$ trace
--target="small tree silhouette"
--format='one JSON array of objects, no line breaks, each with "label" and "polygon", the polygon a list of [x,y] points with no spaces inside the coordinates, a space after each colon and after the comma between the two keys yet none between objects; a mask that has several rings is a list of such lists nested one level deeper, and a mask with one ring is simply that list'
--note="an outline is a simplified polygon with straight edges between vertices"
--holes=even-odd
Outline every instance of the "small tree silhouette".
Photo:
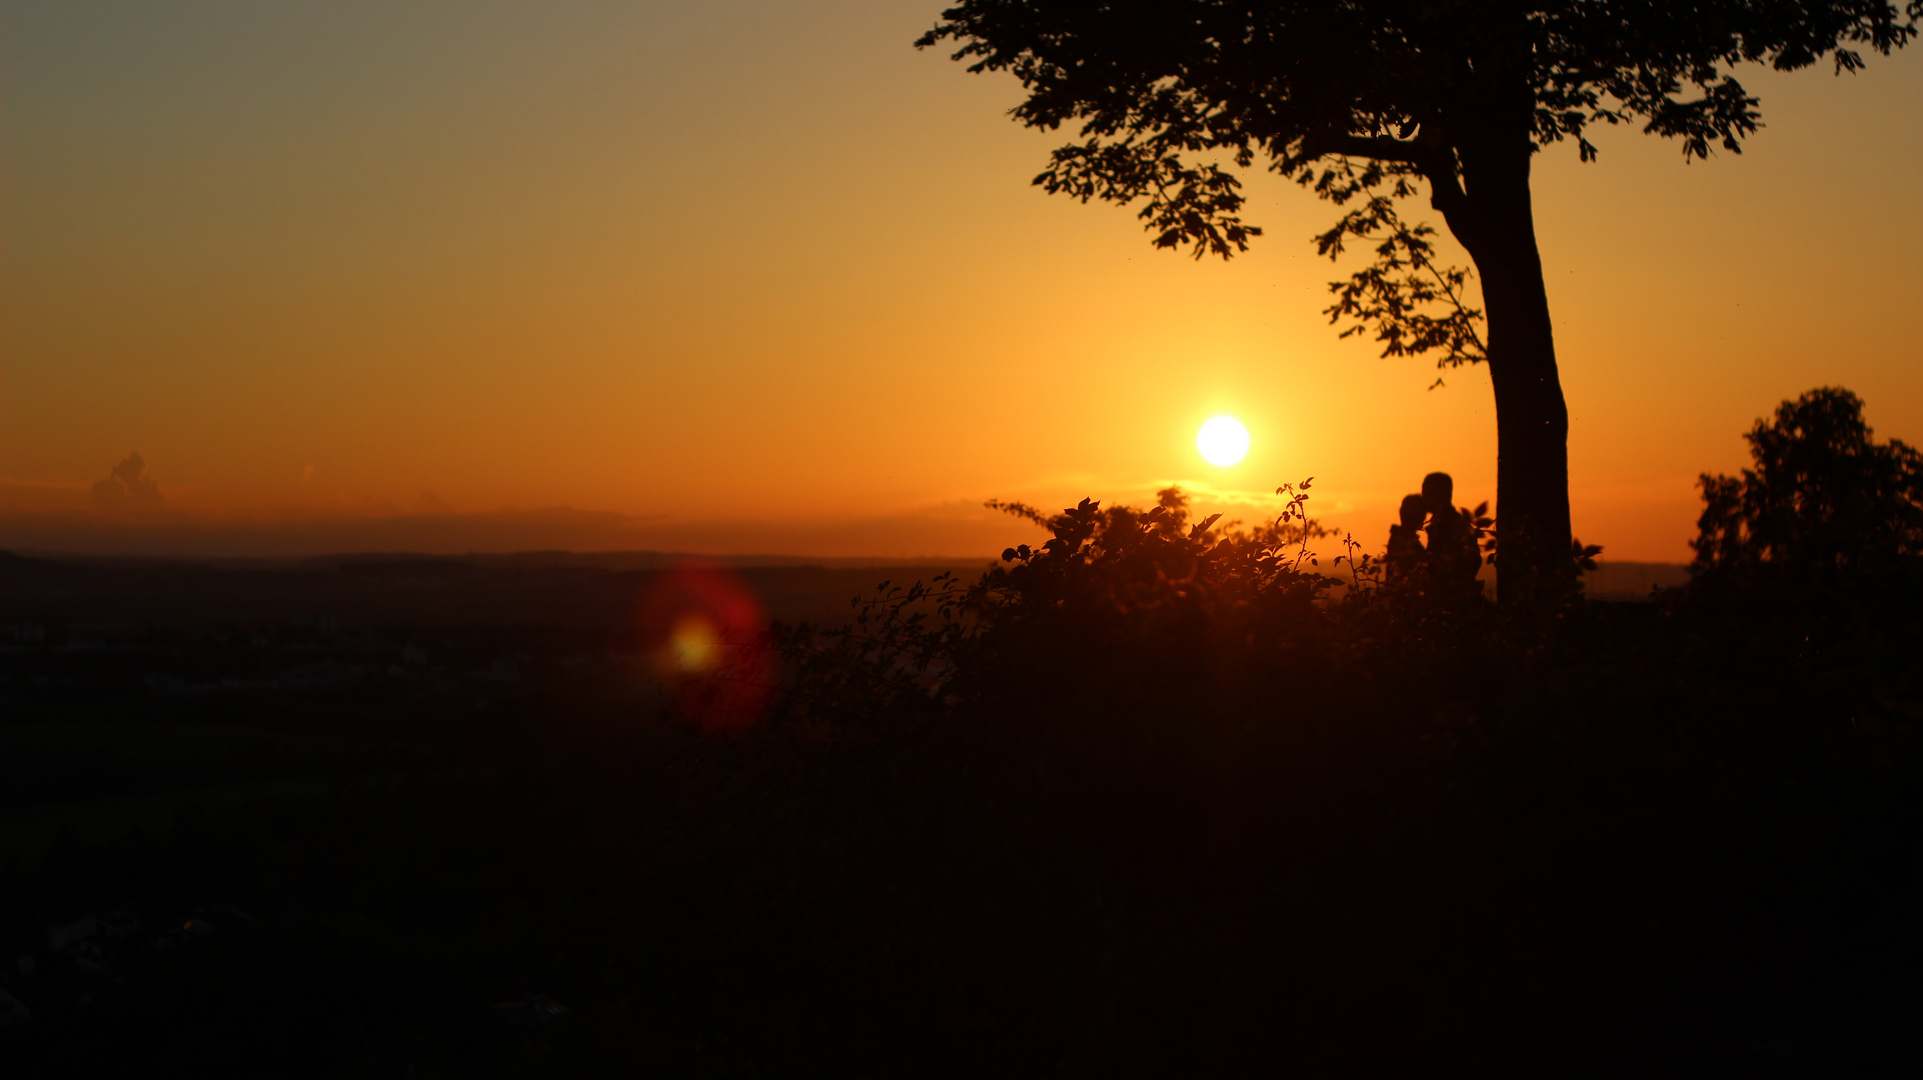
[{"label": "small tree silhouette", "polygon": [[1773,420],[1759,420],[1746,436],[1755,465],[1735,477],[1704,474],[1699,481],[1705,504],[1693,546],[1695,572],[1764,568],[1800,573],[1844,573],[1889,570],[1923,557],[1923,454],[1898,440],[1877,444],[1862,417],[1862,400],[1844,388],[1818,388],[1779,406]]}]

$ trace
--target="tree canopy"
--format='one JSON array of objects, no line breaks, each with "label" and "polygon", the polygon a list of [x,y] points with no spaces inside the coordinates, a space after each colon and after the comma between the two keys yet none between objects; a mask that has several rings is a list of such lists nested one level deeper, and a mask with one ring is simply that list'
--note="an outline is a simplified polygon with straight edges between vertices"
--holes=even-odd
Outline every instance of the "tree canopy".
[{"label": "tree canopy", "polygon": [[1819,388],[1780,405],[1772,419],[1759,419],[1746,437],[1755,466],[1735,477],[1705,474],[1699,480],[1705,504],[1694,546],[1698,571],[1770,566],[1791,571],[1879,570],[1923,557],[1923,453],[1899,440],[1877,443],[1862,416],[1862,400],[1844,388]]},{"label": "tree canopy", "polygon": [[[1744,61],[1795,71],[1829,56],[1840,73],[1862,67],[1862,48],[1885,54],[1913,37],[1923,2],[1910,0],[1906,18],[1883,0],[1833,0],[1821,3],[1768,0],[1566,0],[1562,3],[1416,0],[965,0],[917,42],[925,48],[952,39],[972,72],[1011,71],[1031,94],[1012,114],[1025,125],[1052,130],[1079,122],[1082,139],[1058,149],[1037,183],[1078,198],[1147,203],[1142,211],[1159,247],[1190,247],[1196,256],[1242,252],[1261,230],[1241,220],[1240,180],[1223,163],[1245,168],[1264,157],[1272,169],[1338,198],[1390,176],[1421,176],[1444,211],[1473,197],[1463,186],[1464,156],[1522,131],[1539,146],[1573,139],[1585,161],[1597,154],[1586,133],[1592,124],[1639,122],[1648,133],[1681,139],[1685,157],[1705,157],[1714,145],[1733,151],[1760,125],[1758,103],[1732,73]],[[1375,169],[1314,168],[1329,157],[1375,160]]]}]

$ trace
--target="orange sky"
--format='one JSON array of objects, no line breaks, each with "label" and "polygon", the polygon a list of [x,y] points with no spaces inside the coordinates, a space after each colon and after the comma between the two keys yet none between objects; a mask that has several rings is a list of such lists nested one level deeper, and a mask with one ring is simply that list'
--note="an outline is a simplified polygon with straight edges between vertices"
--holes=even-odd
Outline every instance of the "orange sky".
[{"label": "orange sky", "polygon": [[[1332,208],[1272,179],[1255,181],[1251,216],[1269,232],[1248,256],[1221,265],[1153,251],[1128,211],[1049,198],[1028,184],[1056,140],[1007,121],[1018,87],[909,47],[942,6],[886,0],[623,2],[10,3],[0,13],[5,108],[0,151],[0,547],[284,551],[354,548],[638,547],[847,555],[980,554],[1029,535],[977,506],[993,495],[1059,506],[1082,495],[1138,501],[1172,480],[1229,503],[1314,474],[1318,513],[1379,543],[1398,500],[1432,468],[1454,472],[1460,502],[1494,496],[1494,423],[1486,375],[1462,371],[1431,392],[1432,369],[1337,339],[1319,314],[1333,269],[1306,241],[1333,218]],[[1782,399],[1827,383],[1858,391],[1880,436],[1923,442],[1923,368],[1910,317],[1923,290],[1923,56],[1912,49],[1854,76],[1747,74],[1769,124],[1744,153],[1686,166],[1674,143],[1605,130],[1600,163],[1582,167],[1566,147],[1538,159],[1538,220],[1571,418],[1575,531],[1616,559],[1684,561],[1696,511],[1695,474],[1743,465],[1742,431]],[[136,449],[165,503],[111,521],[84,516],[90,487]],[[1244,419],[1255,443],[1243,465],[1217,470],[1195,455],[1194,429],[1223,411]]]}]

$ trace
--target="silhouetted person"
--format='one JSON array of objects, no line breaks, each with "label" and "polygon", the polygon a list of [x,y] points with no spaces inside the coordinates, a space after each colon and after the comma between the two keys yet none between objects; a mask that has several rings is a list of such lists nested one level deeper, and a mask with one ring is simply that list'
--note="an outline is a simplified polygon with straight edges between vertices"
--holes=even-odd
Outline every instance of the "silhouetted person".
[{"label": "silhouetted person", "polygon": [[1391,526],[1385,559],[1387,580],[1392,583],[1405,583],[1420,575],[1427,554],[1420,537],[1427,511],[1425,500],[1422,495],[1410,494],[1403,499],[1399,511],[1400,523]]},{"label": "silhouetted person", "polygon": [[1424,477],[1421,499],[1430,516],[1428,526],[1427,562],[1433,586],[1438,592],[1476,594],[1481,591],[1476,576],[1482,564],[1474,526],[1469,516],[1453,506],[1453,480],[1448,474],[1437,472]]}]

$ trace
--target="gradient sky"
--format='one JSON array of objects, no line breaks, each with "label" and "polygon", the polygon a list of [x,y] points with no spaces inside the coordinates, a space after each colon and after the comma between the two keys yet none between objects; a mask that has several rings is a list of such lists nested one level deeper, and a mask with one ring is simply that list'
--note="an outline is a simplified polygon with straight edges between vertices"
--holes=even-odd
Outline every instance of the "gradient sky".
[{"label": "gradient sky", "polygon": [[[1058,506],[1084,494],[1138,502],[1175,480],[1220,503],[1315,475],[1318,514],[1379,543],[1399,499],[1433,468],[1454,472],[1460,502],[1494,496],[1495,432],[1487,375],[1465,369],[1431,392],[1432,368],[1337,339],[1320,314],[1332,268],[1307,241],[1335,217],[1331,207],[1269,178],[1253,182],[1252,217],[1268,235],[1228,265],[1153,251],[1128,210],[1053,199],[1028,184],[1057,140],[1007,120],[1019,88],[909,46],[943,5],[896,0],[123,2],[8,0],[0,10],[0,208],[0,546],[89,546],[78,517],[49,533],[32,520],[87,505],[88,487],[136,449],[175,522],[243,521],[284,548],[392,543],[340,529],[341,520],[447,517],[424,546],[656,546],[811,554],[976,554],[1028,536],[977,507],[992,495]],[[1923,442],[1923,356],[1912,323],[1923,289],[1923,48],[1853,75],[1745,73],[1768,124],[1742,154],[1686,165],[1674,142],[1604,130],[1596,165],[1558,147],[1537,160],[1537,214],[1571,422],[1575,531],[1616,559],[1684,561],[1697,509],[1694,476],[1744,464],[1743,430],[1783,399],[1822,384],[1857,390],[1879,435]],[[1240,416],[1255,438],[1244,464],[1217,470],[1195,455],[1194,430],[1216,412]],[[494,528],[547,514],[532,532]]]}]

